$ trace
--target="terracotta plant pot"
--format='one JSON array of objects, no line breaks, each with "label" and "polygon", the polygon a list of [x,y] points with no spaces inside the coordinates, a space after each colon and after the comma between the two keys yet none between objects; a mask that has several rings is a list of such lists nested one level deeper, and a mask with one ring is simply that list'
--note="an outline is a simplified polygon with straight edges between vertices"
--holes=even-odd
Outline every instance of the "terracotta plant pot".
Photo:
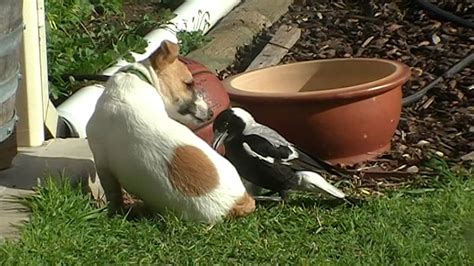
[{"label": "terracotta plant pot", "polygon": [[212,125],[215,118],[218,114],[230,106],[230,102],[229,97],[222,83],[215,74],[203,65],[193,60],[185,58],[180,58],[181,61],[186,64],[186,65],[193,75],[195,85],[195,89],[200,90],[204,92],[204,98],[211,108],[214,114],[210,121],[198,127],[192,128],[193,132],[208,143],[210,145],[212,144],[213,134]]},{"label": "terracotta plant pot", "polygon": [[274,128],[289,140],[308,152],[330,162],[348,165],[371,159],[390,149],[390,142],[400,119],[402,94],[401,87],[409,78],[411,72],[407,66],[396,61],[358,58],[360,59],[333,59],[302,62],[259,69],[230,77],[223,82],[232,102],[249,110],[259,122]]}]

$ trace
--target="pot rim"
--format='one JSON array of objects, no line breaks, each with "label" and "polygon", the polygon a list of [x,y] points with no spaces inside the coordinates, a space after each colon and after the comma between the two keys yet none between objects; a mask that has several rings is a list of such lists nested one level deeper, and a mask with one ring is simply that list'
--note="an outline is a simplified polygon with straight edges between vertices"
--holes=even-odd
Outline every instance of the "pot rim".
[{"label": "pot rim", "polygon": [[[237,74],[227,78],[223,82],[224,86],[231,97],[236,100],[242,99],[247,100],[286,100],[315,100],[338,99],[344,99],[372,95],[384,92],[398,87],[404,84],[410,78],[411,72],[408,66],[398,61],[386,59],[372,58],[334,58],[332,59],[322,59],[305,61],[266,67],[250,71]],[[290,67],[294,65],[314,64],[315,62],[322,63],[334,61],[367,61],[383,63],[392,65],[396,68],[392,73],[382,78],[372,81],[360,84],[333,89],[322,90],[296,93],[261,93],[252,91],[240,90],[231,85],[233,81],[247,74],[263,70]]]}]

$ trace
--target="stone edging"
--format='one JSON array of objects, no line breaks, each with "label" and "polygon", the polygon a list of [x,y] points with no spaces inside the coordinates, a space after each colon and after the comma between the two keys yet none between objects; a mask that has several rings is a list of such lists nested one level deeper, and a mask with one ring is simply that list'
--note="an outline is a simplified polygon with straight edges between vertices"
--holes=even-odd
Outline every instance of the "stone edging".
[{"label": "stone edging", "polygon": [[215,26],[207,35],[211,38],[211,41],[202,47],[189,53],[186,57],[197,61],[209,68],[214,73],[222,71],[233,63],[239,47],[250,44],[256,35],[264,29],[269,27],[288,11],[288,6],[294,1],[290,0],[246,0],[229,13],[220,21]]}]

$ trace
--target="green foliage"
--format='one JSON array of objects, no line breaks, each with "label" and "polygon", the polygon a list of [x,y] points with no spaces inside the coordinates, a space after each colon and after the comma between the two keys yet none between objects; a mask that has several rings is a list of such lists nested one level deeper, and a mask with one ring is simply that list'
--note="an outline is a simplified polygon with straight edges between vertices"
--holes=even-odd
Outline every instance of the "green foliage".
[{"label": "green foliage", "polygon": [[202,10],[198,10],[196,14],[191,21],[187,22],[186,25],[191,30],[187,31],[178,31],[176,34],[179,41],[180,49],[181,52],[184,56],[190,52],[203,46],[212,39],[208,36],[204,35],[204,30],[209,29],[210,25],[209,20],[210,16],[209,12],[203,12]]},{"label": "green foliage", "polygon": [[147,45],[142,36],[150,30],[159,27],[171,19],[174,15],[168,10],[162,10],[156,14],[146,14],[141,20],[124,22],[123,0],[46,0],[48,52],[48,61],[49,73],[52,77],[52,87],[50,92],[55,99],[60,95],[69,94],[71,89],[69,82],[62,79],[62,75],[71,73],[94,74],[114,64],[116,60],[122,57],[129,61],[133,60],[130,51],[143,53]]},{"label": "green foliage", "polygon": [[160,0],[160,3],[169,8],[173,8],[172,9],[177,7],[183,3],[185,1],[183,0]]},{"label": "green foliage", "polygon": [[205,35],[204,35],[202,30],[196,30],[194,31],[181,31],[177,32],[177,37],[179,41],[180,51],[181,54],[184,55],[188,54],[189,52],[199,48],[203,46],[211,40],[211,38]]}]

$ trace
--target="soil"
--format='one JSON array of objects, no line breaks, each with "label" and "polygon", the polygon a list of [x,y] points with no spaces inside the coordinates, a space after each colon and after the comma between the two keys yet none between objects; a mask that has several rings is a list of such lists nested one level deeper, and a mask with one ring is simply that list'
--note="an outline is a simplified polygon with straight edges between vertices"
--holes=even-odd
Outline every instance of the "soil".
[{"label": "soil", "polygon": [[[241,48],[233,65],[218,74],[221,79],[233,74],[242,73],[282,24],[293,25],[302,29],[302,36],[282,60],[280,64],[309,60],[342,57],[370,57],[383,58],[401,61],[411,67],[412,76],[402,89],[405,97],[419,90],[444,73],[453,65],[474,51],[474,30],[435,17],[423,10],[413,1],[401,1],[329,0],[307,1],[301,0],[290,6],[288,13],[270,28],[258,36],[251,45]],[[392,150],[375,160],[347,168],[351,170],[359,170],[365,178],[355,177],[352,183],[372,188],[409,183],[414,173],[431,175],[430,169],[423,166],[430,158],[437,157],[460,164],[469,169],[473,167],[474,133],[474,66],[470,65],[432,89],[421,99],[412,105],[403,108],[402,117],[392,143]],[[459,1],[437,0],[431,2],[446,10],[466,19],[471,19],[474,15],[474,1]]]},{"label": "soil", "polygon": [[[145,15],[147,15],[154,20],[159,21],[160,19],[160,11],[168,7],[162,4],[161,5],[161,0],[125,0],[123,3],[123,17],[114,18],[121,22],[131,25],[142,22]],[[152,26],[141,28],[138,33],[143,36],[150,32],[150,31],[154,29]]]},{"label": "soil", "polygon": [[160,6],[160,0],[141,1],[139,0],[128,0],[123,2],[123,11],[125,16],[125,20],[128,21],[132,21],[141,20],[145,14],[147,14],[154,13],[158,11]]}]

